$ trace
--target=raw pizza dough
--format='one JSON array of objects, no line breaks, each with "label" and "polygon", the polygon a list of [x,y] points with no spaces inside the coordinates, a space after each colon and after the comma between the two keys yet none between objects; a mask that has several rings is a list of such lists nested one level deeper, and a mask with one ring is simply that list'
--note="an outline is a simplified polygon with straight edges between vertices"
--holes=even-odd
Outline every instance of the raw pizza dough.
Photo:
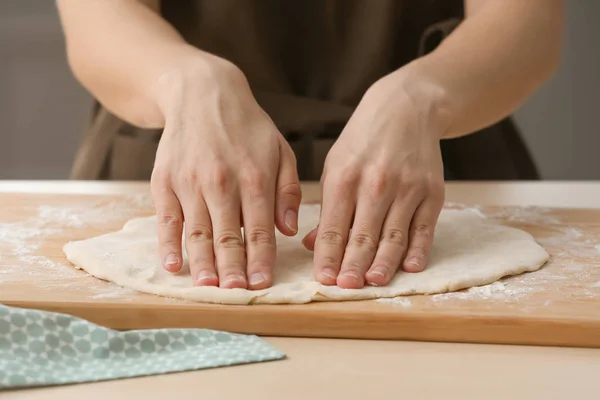
[{"label": "raw pizza dough", "polygon": [[505,276],[538,270],[549,258],[548,253],[527,232],[490,222],[471,210],[444,210],[440,216],[429,263],[425,271],[418,273],[398,272],[387,287],[375,287],[367,286],[361,289],[342,289],[336,286],[325,286],[313,281],[312,253],[303,248],[300,241],[318,222],[319,206],[303,205],[300,210],[299,234],[292,238],[277,234],[278,250],[274,284],[271,288],[256,291],[193,286],[186,258],[181,274],[174,275],[167,272],[161,267],[158,252],[156,217],[137,218],[127,222],[122,230],[86,240],[68,243],[64,247],[64,251],[71,262],[96,277],[139,291],[158,295],[211,303],[232,304],[284,303],[307,303],[313,301],[338,301],[396,297],[402,295],[442,293],[491,283]]}]

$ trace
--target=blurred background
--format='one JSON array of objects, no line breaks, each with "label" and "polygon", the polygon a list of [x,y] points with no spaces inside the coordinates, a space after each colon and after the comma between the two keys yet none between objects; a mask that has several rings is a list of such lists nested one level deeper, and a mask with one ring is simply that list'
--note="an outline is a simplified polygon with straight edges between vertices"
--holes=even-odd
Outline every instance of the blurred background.
[{"label": "blurred background", "polygon": [[[72,76],[65,58],[63,38],[54,2],[49,0],[0,0],[0,179],[67,179],[73,157],[87,123],[91,106],[91,98]],[[600,132],[598,121],[600,114],[600,25],[596,22],[600,11],[600,0],[572,0],[568,2],[567,29],[562,63],[555,77],[548,83],[516,113],[515,118],[532,152],[543,178],[555,180],[577,180],[600,179]]]}]

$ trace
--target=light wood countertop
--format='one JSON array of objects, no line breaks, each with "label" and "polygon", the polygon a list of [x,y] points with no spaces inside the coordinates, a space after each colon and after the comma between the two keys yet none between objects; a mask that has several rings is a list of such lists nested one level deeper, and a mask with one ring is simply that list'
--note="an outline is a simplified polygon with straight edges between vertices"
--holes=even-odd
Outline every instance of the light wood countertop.
[{"label": "light wood countertop", "polygon": [[[149,400],[175,396],[179,399],[342,399],[397,398],[468,399],[534,399],[597,398],[600,391],[600,350],[567,348],[376,341],[281,338],[266,339],[287,354],[289,359],[283,361],[88,384],[0,393],[1,399],[88,399],[125,398]],[[497,183],[448,183],[446,198],[448,202],[489,205],[533,205],[549,207],[596,208],[600,205],[600,182],[534,182]],[[0,194],[9,192],[95,194],[132,194],[149,192],[148,183],[32,181],[0,181]],[[304,188],[305,200],[318,199],[318,186],[308,183]]]}]

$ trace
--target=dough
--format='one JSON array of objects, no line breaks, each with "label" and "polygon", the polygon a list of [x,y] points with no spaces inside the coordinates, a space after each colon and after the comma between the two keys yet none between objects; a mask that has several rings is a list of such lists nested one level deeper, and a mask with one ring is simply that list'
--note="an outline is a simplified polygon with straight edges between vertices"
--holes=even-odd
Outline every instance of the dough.
[{"label": "dough", "polygon": [[344,289],[334,286],[323,286],[312,279],[312,254],[301,245],[301,240],[318,222],[319,206],[303,205],[300,210],[300,223],[298,235],[292,238],[277,234],[278,250],[274,284],[271,288],[255,291],[240,289],[222,289],[214,287],[193,287],[186,258],[181,274],[173,275],[161,268],[158,252],[156,217],[137,218],[127,222],[122,230],[82,241],[70,242],[64,246],[64,251],[71,262],[99,278],[146,293],[210,303],[233,304],[284,303],[307,303],[313,301],[339,301],[394,297],[403,295],[443,293],[491,283],[505,276],[538,270],[549,258],[548,253],[526,232],[491,222],[470,210],[445,210],[441,213],[435,234],[434,244],[428,267],[421,273],[398,272],[390,284],[384,288],[367,286],[362,289]]}]

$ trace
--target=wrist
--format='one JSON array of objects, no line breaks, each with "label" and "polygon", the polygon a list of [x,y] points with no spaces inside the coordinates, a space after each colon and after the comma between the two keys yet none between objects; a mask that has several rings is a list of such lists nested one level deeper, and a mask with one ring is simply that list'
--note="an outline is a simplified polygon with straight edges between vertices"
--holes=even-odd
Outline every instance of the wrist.
[{"label": "wrist", "polygon": [[381,104],[389,103],[394,105],[399,112],[408,113],[420,121],[419,126],[423,127],[426,133],[434,135],[438,140],[446,137],[451,128],[450,98],[445,88],[434,80],[427,74],[425,68],[417,60],[378,80],[369,90],[364,97],[371,97]]},{"label": "wrist", "polygon": [[232,63],[226,60],[208,53],[192,48],[190,52],[179,57],[160,73],[153,86],[153,91],[156,102],[163,113],[166,120],[173,112],[179,113],[187,104],[210,96],[225,86],[233,85],[241,89],[245,86],[250,87],[242,71]]}]

